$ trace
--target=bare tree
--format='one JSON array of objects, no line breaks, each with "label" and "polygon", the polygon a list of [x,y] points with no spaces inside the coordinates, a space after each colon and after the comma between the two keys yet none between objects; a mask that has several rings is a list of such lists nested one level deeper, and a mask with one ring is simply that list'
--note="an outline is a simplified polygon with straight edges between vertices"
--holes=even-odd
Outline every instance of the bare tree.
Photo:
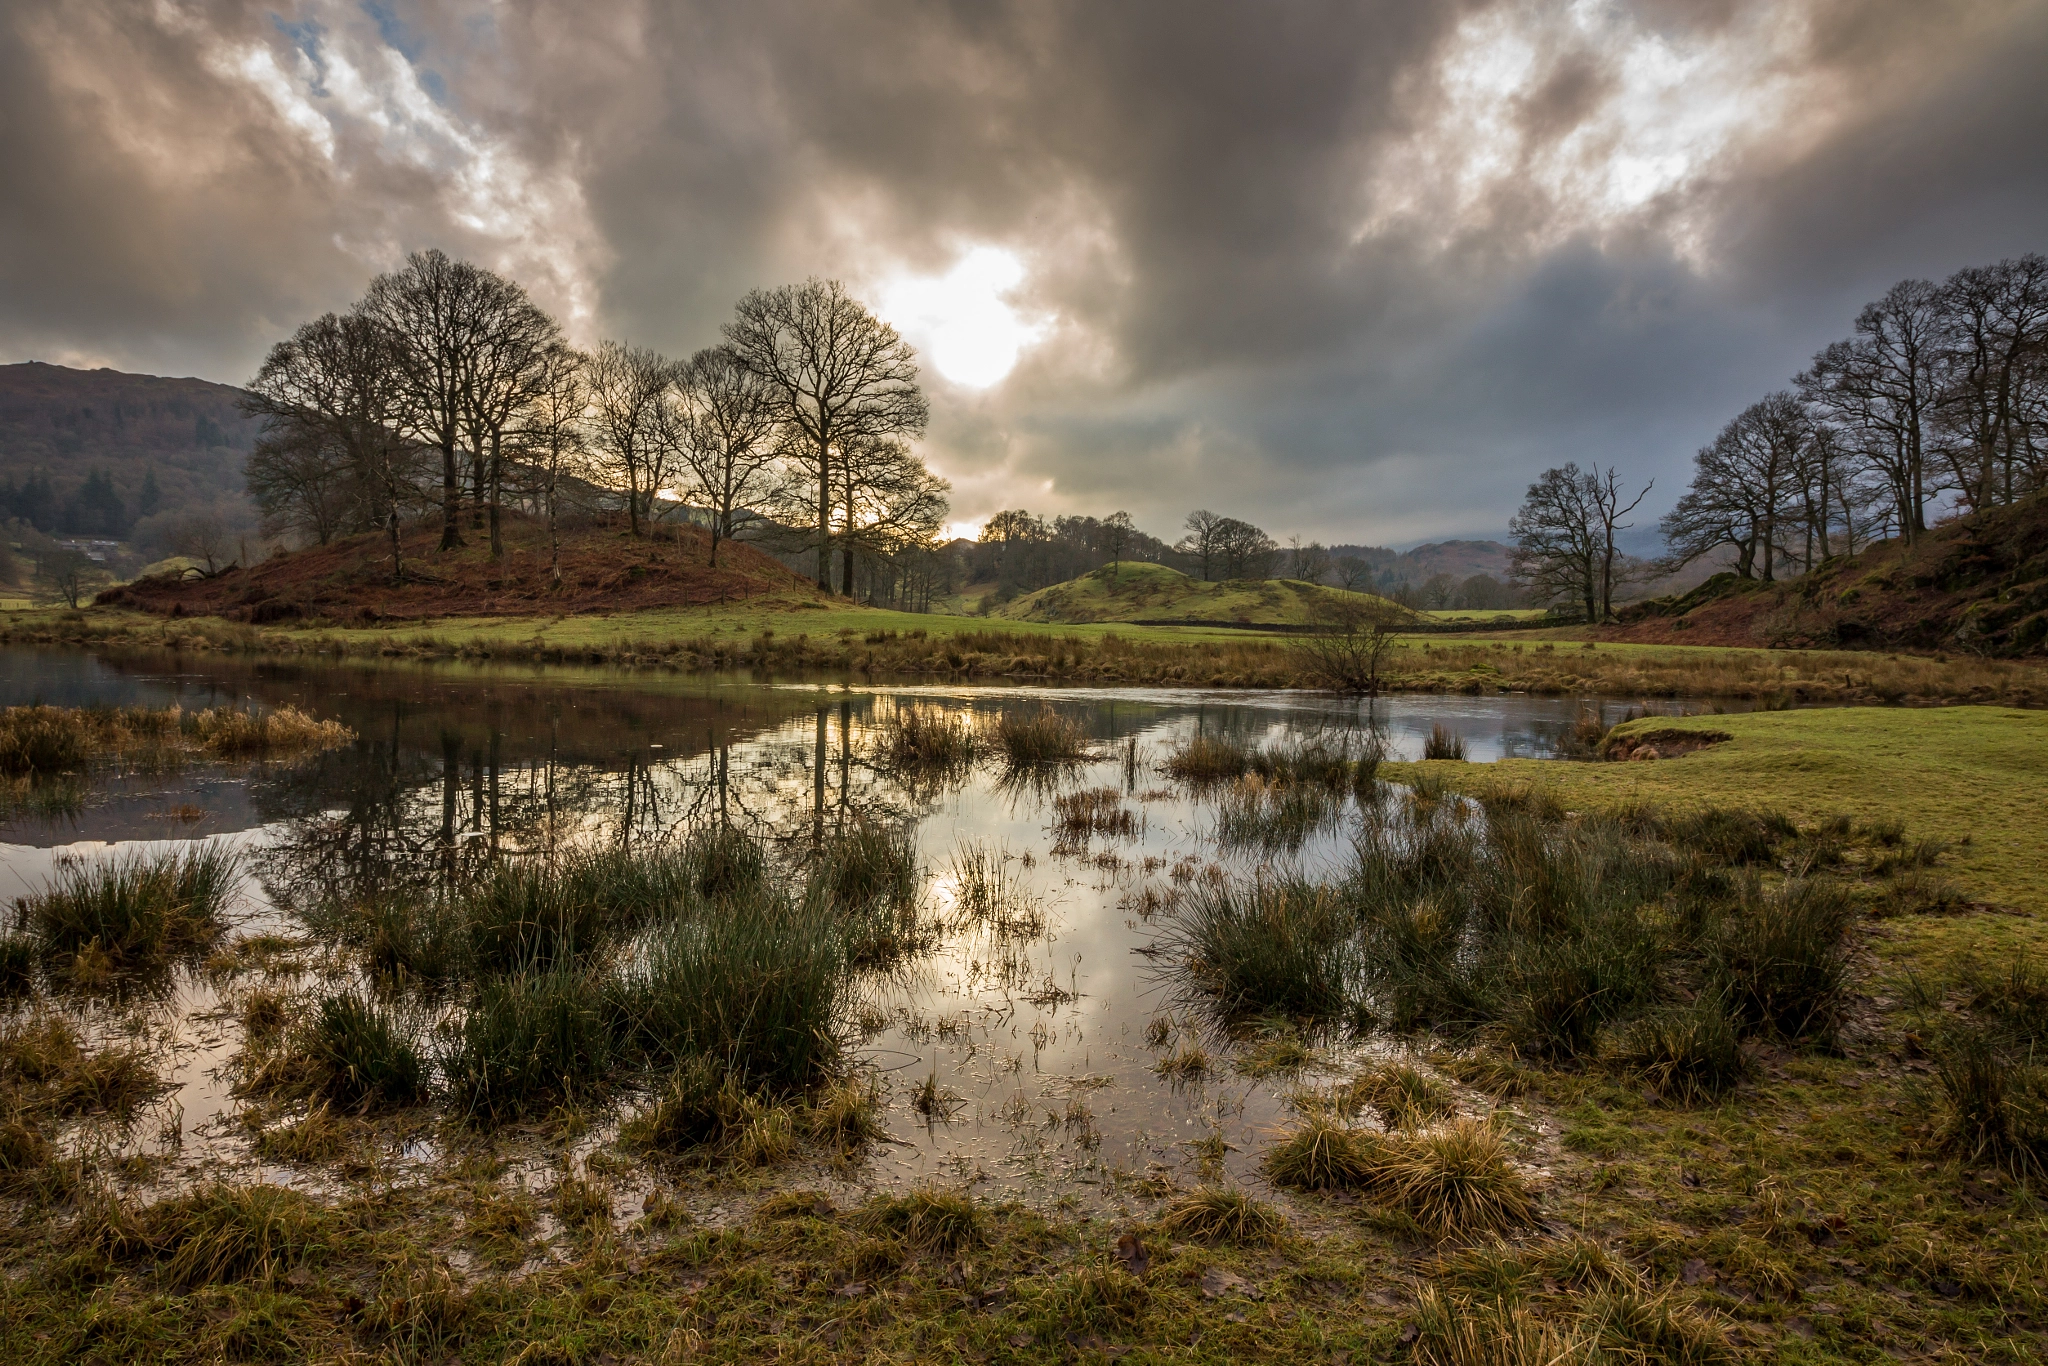
[{"label": "bare tree", "polygon": [[1214,553],[1224,561],[1226,579],[1265,578],[1270,571],[1272,561],[1278,550],[1277,543],[1262,529],[1240,519],[1225,517],[1215,522],[1210,531]]},{"label": "bare tree", "polygon": [[491,559],[503,558],[500,518],[504,469],[504,438],[520,409],[557,375],[556,354],[567,349],[555,320],[531,302],[522,286],[486,272],[478,272],[475,303],[477,314],[473,343],[467,350],[462,372],[461,401],[479,496],[487,506]]},{"label": "bare tree", "polygon": [[1329,576],[1332,567],[1329,552],[1321,543],[1312,540],[1303,545],[1296,537],[1291,546],[1291,576],[1295,579],[1313,584],[1320,584]]},{"label": "bare tree", "polygon": [[403,269],[376,277],[360,307],[384,329],[391,347],[392,373],[400,388],[400,429],[439,451],[442,464],[443,529],[440,547],[443,551],[461,547],[458,453],[470,419],[470,382],[478,349],[484,345],[504,282],[472,264],[456,261],[437,249],[412,253]]},{"label": "bare tree", "polygon": [[1941,286],[1942,330],[1942,384],[1936,408],[1943,436],[1942,449],[1957,487],[1971,508],[2008,503],[2040,486],[2048,432],[2041,420],[2048,405],[2048,256],[2032,254],[1958,272]]},{"label": "bare tree", "polygon": [[888,437],[864,437],[845,444],[836,468],[841,485],[839,499],[843,514],[838,530],[847,565],[842,591],[853,595],[855,555],[891,558],[903,551],[930,546],[945,519],[949,484],[934,475],[905,443]]},{"label": "bare tree", "polygon": [[1773,581],[1778,560],[1781,523],[1793,517],[1800,494],[1802,454],[1815,435],[1807,413],[1790,393],[1780,392],[1748,407],[1717,434],[1714,441],[1695,454],[1695,475],[1688,490],[1659,525],[1669,548],[1666,567],[1677,569],[1724,544],[1735,550],[1738,575]]},{"label": "bare tree", "polygon": [[835,281],[811,279],[802,284],[753,291],[743,298],[723,333],[740,363],[769,383],[779,399],[779,417],[801,434],[791,458],[805,468],[817,495],[817,586],[829,593],[835,459],[857,441],[921,437],[929,420],[929,407],[918,385],[914,350]]},{"label": "bare tree", "polygon": [[779,395],[760,374],[742,364],[730,346],[703,349],[690,359],[680,374],[683,426],[679,457],[690,474],[692,490],[710,511],[710,563],[716,567],[719,541],[733,537],[737,513],[760,510],[773,491],[775,463],[781,447]]},{"label": "bare tree", "polygon": [[[274,346],[249,385],[243,408],[266,421],[266,438],[248,462],[251,490],[268,512],[294,520],[318,520],[320,540],[337,530],[366,529],[382,523],[390,536],[393,582],[404,579],[399,523],[418,497],[418,450],[396,430],[406,419],[409,397],[394,336],[376,315],[362,310],[344,315],[328,314],[300,327],[291,338]],[[283,515],[281,506],[291,500],[323,499],[320,509]],[[328,461],[339,462],[345,475],[322,467]],[[339,508],[325,503],[331,492],[341,500]]]},{"label": "bare tree", "polygon": [[1374,576],[1370,563],[1356,556],[1342,556],[1336,560],[1334,570],[1340,587],[1346,591],[1364,593],[1372,587]]},{"label": "bare tree", "polygon": [[588,358],[565,346],[547,350],[544,374],[534,386],[508,435],[518,454],[537,468],[547,524],[550,553],[550,588],[559,589],[562,583],[559,534],[559,502],[562,476],[582,469],[588,453],[585,437],[585,422],[590,400],[584,374]]},{"label": "bare tree", "polygon": [[1327,688],[1356,695],[1375,696],[1381,691],[1384,661],[1407,614],[1383,600],[1356,595],[1319,595],[1312,609],[1312,631],[1294,642],[1293,649],[1304,672]]},{"label": "bare tree", "polygon": [[1927,456],[1936,404],[1943,323],[1940,291],[1924,280],[1902,281],[1857,316],[1854,339],[1829,345],[1796,381],[1805,400],[1843,430],[1848,444],[1891,488],[1903,536],[1910,542],[1926,531],[1925,505],[1937,488],[1929,476]]},{"label": "bare tree", "polygon": [[1619,519],[1633,512],[1650,490],[1649,484],[1626,503],[1614,469],[1581,471],[1574,462],[1548,470],[1530,486],[1523,506],[1509,524],[1517,543],[1510,556],[1511,576],[1542,600],[1572,599],[1581,605],[1589,622],[1604,621],[1611,615],[1614,589],[1623,581],[1623,564],[1617,546],[1617,533],[1629,527]]},{"label": "bare tree", "polygon": [[1121,560],[1129,548],[1135,529],[1134,520],[1127,511],[1119,510],[1104,519],[1101,525],[1102,529],[1103,547],[1111,557],[1112,581],[1119,574]]},{"label": "bare tree", "polygon": [[1202,581],[1210,581],[1212,563],[1218,549],[1218,528],[1229,519],[1204,509],[1199,509],[1189,514],[1184,525],[1187,533],[1176,549],[1199,560]]},{"label": "bare tree", "polygon": [[664,429],[675,365],[652,349],[631,347],[622,342],[604,341],[590,359],[586,372],[589,407],[590,447],[608,482],[624,486],[631,532],[640,535],[644,495],[651,507],[669,437]]}]

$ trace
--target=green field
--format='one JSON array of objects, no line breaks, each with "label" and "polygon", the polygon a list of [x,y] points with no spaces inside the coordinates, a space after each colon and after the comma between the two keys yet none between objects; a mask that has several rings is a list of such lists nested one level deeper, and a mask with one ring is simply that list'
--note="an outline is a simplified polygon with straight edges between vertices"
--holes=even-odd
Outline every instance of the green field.
[{"label": "green field", "polygon": [[1921,921],[1917,937],[1933,942],[2048,945],[2038,919],[2048,908],[2048,803],[2043,800],[2043,774],[2048,774],[2048,711],[1961,706],[1935,709],[1847,707],[1631,721],[1615,730],[1616,736],[1666,730],[1723,732],[1733,738],[1678,758],[1646,762],[1580,764],[1511,759],[1484,766],[1439,762],[1415,767],[1441,773],[1459,786],[1527,784],[1555,793],[1569,806],[1737,807],[1778,811],[1805,823],[1840,813],[1864,821],[1886,818],[1904,821],[1911,837],[1934,836],[1955,845],[1941,866],[1991,912],[1962,919]]}]

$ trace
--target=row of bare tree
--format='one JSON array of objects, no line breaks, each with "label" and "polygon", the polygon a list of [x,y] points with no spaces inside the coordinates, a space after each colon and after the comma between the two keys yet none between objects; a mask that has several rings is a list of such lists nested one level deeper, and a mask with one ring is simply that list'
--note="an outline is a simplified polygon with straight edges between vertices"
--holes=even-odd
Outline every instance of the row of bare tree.
[{"label": "row of bare tree", "polygon": [[2032,254],[1958,272],[1943,283],[1904,280],[1858,314],[1851,337],[1825,347],[1791,386],[1747,407],[1696,455],[1693,484],[1660,524],[1676,565],[1719,551],[1732,553],[1737,573],[1768,580],[1893,534],[1913,541],[1926,530],[1929,506],[1946,496],[1968,511],[2011,502],[2048,487],[2048,257]]},{"label": "row of bare tree", "polygon": [[443,551],[462,546],[465,501],[475,528],[488,527],[492,557],[503,555],[500,508],[509,504],[547,515],[554,581],[560,580],[559,513],[568,490],[593,491],[623,513],[635,536],[667,518],[687,517],[709,527],[713,565],[720,541],[757,529],[804,527],[820,588],[831,590],[834,549],[842,555],[840,591],[852,593],[856,557],[928,552],[945,515],[947,487],[908,445],[925,430],[928,413],[911,347],[835,281],[752,291],[740,302],[719,343],[678,362],[647,348],[607,340],[588,353],[570,347],[558,325],[514,281],[430,250],[376,279],[354,308],[313,320],[272,349],[249,388],[248,406],[267,426],[248,463],[249,488],[275,530],[318,542],[383,526],[389,536],[394,578],[404,577],[400,527],[407,518],[439,510]]}]

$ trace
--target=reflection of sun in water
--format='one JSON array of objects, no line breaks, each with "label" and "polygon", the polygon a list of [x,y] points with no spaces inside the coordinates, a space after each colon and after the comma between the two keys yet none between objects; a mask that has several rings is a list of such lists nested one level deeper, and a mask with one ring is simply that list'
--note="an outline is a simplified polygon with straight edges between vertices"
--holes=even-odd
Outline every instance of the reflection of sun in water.
[{"label": "reflection of sun in water", "polygon": [[937,276],[899,276],[883,288],[879,313],[925,349],[936,369],[950,381],[971,388],[986,388],[1002,380],[1014,368],[1023,350],[1043,335],[1044,323],[1026,320],[1005,297],[1021,283],[1026,272],[1020,259],[1008,249],[984,246],[968,251],[947,273]]}]

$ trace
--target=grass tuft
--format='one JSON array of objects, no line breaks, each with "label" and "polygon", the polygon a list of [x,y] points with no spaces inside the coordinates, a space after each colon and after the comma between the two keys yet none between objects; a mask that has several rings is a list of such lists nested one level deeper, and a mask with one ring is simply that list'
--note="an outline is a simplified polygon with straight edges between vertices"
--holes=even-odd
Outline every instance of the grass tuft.
[{"label": "grass tuft", "polygon": [[1505,1142],[1492,1124],[1463,1118],[1437,1129],[1390,1137],[1382,1187],[1388,1201],[1407,1212],[1420,1226],[1441,1236],[1461,1236],[1526,1227],[1535,1217],[1535,1198],[1523,1176],[1510,1159]]},{"label": "grass tuft", "polygon": [[1207,1242],[1243,1245],[1269,1245],[1279,1242],[1289,1230],[1286,1219],[1270,1205],[1252,1198],[1239,1188],[1206,1185],[1172,1199],[1163,1212],[1157,1226],[1169,1236]]},{"label": "grass tuft", "polygon": [[1425,740],[1422,757],[1426,761],[1446,760],[1463,762],[1467,760],[1467,746],[1464,738],[1446,728],[1440,723],[1433,723],[1430,734]]},{"label": "grass tuft", "polygon": [[428,1096],[428,1065],[415,1036],[392,1008],[367,1001],[351,992],[323,997],[308,1031],[306,1048],[318,1091],[330,1102],[362,1112],[402,1108],[423,1102]]},{"label": "grass tuft", "polygon": [[919,1187],[904,1194],[879,1198],[869,1203],[864,1218],[871,1228],[898,1236],[915,1248],[950,1254],[958,1253],[982,1243],[986,1235],[983,1218],[975,1202],[966,1193],[931,1187]]},{"label": "grass tuft", "polygon": [[1752,1071],[1751,1060],[1721,995],[1709,991],[1689,1005],[1654,1011],[1619,1027],[1612,1040],[1609,1056],[1612,1063],[1666,1099],[1687,1104],[1713,1100],[1740,1084]]},{"label": "grass tuft", "polygon": [[1377,1135],[1352,1129],[1325,1114],[1310,1113],[1303,1122],[1264,1154],[1264,1167],[1269,1178],[1277,1185],[1307,1191],[1367,1189],[1383,1180],[1388,1154],[1386,1143]]},{"label": "grass tuft", "polygon": [[1006,761],[1013,768],[1076,762],[1090,757],[1092,750],[1084,729],[1078,721],[1058,714],[1047,707],[1033,714],[1005,711],[997,722],[996,739]]},{"label": "grass tuft", "polygon": [[63,864],[47,888],[16,903],[44,958],[85,987],[103,973],[121,975],[158,973],[174,961],[193,960],[221,938],[226,928],[221,916],[240,869],[237,855],[219,844],[207,843],[180,853],[140,854]]}]

